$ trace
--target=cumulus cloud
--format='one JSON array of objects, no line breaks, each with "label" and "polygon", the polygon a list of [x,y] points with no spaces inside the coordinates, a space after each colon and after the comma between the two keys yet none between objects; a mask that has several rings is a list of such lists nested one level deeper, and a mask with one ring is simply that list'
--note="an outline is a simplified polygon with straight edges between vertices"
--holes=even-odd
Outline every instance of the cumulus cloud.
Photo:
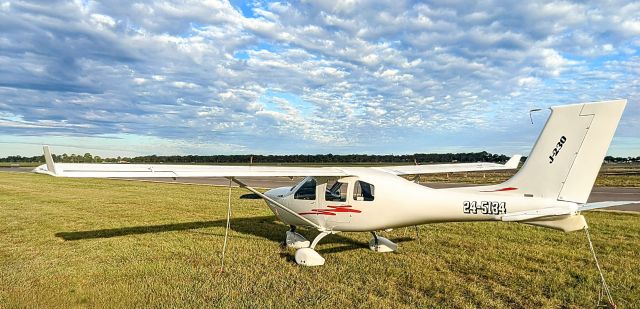
[{"label": "cumulus cloud", "polygon": [[[31,136],[51,134],[97,137],[113,134],[130,134],[203,144],[237,145],[238,151],[275,152],[395,152],[438,151],[448,146],[446,136],[460,136],[455,145],[465,143],[475,149],[506,151],[504,136],[525,134],[521,126],[528,120],[528,108],[618,97],[630,99],[619,136],[635,136],[640,122],[640,75],[639,62],[640,4],[629,1],[615,1],[604,6],[599,2],[501,2],[481,3],[390,1],[334,1],[275,2],[179,1],[164,0],[130,2],[58,1],[37,2],[11,1],[0,4],[0,134]],[[502,138],[478,144],[476,135]]]}]

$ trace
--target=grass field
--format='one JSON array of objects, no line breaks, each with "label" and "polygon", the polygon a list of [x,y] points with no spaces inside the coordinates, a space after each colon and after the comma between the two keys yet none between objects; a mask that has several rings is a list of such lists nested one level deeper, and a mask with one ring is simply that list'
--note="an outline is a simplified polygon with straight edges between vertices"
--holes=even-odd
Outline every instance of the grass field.
[{"label": "grass field", "polygon": [[[348,307],[575,308],[594,307],[599,285],[584,233],[576,232],[570,234],[512,223],[456,223],[421,226],[419,242],[413,229],[401,229],[383,234],[400,244],[399,252],[383,254],[370,252],[365,245],[371,235],[363,233],[345,233],[326,237],[316,249],[326,258],[326,266],[311,268],[298,266],[292,261],[293,251],[281,250],[278,245],[287,227],[277,221],[261,200],[238,199],[246,191],[232,190],[234,211],[225,273],[219,272],[225,221],[227,188],[101,180],[63,179],[37,175],[2,172],[0,180],[0,308],[45,307],[296,307]],[[595,247],[619,308],[637,307],[640,302],[640,214],[593,212],[587,214]],[[317,232],[303,230],[303,234],[313,237]]]}]

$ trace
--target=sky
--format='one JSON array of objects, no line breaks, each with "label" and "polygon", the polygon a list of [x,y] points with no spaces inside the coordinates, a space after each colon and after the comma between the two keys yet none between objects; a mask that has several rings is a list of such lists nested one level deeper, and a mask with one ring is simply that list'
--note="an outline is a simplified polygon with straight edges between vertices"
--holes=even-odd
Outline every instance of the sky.
[{"label": "sky", "polygon": [[134,156],[152,154],[287,154],[348,153],[393,154],[485,151],[506,154],[528,154],[549,112],[528,113],[530,109],[573,103],[623,98],[629,101],[608,154],[616,156],[640,156],[640,2],[634,1],[401,1],[303,1],[287,2],[253,1],[6,1],[0,0],[0,156],[41,154],[41,144],[52,145],[54,153],[90,153],[104,156]]}]

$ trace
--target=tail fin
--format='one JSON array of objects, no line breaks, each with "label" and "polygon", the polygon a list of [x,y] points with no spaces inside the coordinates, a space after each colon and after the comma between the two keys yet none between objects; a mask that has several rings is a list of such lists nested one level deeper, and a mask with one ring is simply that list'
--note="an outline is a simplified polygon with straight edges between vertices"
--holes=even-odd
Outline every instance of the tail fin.
[{"label": "tail fin", "polygon": [[551,107],[551,114],[531,152],[524,165],[516,175],[502,185],[517,188],[527,196],[550,198],[584,204],[587,200],[626,104],[626,100],[613,100]]}]

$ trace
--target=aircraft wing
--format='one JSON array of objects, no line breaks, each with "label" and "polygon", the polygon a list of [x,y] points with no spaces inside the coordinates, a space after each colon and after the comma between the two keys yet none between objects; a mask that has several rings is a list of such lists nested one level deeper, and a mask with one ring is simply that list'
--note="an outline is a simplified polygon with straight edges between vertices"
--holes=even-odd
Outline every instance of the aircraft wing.
[{"label": "aircraft wing", "polygon": [[516,169],[522,156],[520,155],[514,155],[505,164],[491,163],[486,162],[470,163],[436,164],[422,165],[393,166],[383,167],[377,167],[376,169],[381,170],[396,175],[414,175],[439,173],[458,172],[481,171]]},{"label": "aircraft wing", "polygon": [[197,177],[258,177],[285,176],[289,177],[306,176],[337,176],[342,177],[351,175],[336,168],[324,167],[320,168],[300,167],[287,167],[247,166],[218,166],[196,165],[165,165],[161,164],[157,165],[141,164],[89,164],[55,163],[55,172],[50,171],[45,164],[36,168],[34,172],[60,177],[87,178],[174,178]]},{"label": "aircraft wing", "polygon": [[[332,177],[353,176],[341,168],[335,167],[298,167],[264,166],[188,165],[140,164],[100,164],[78,163],[54,163],[48,146],[43,146],[46,163],[36,168],[34,172],[60,177],[89,178],[171,178],[202,177],[276,177],[280,176],[293,177],[317,176]],[[516,168],[520,160],[521,155],[515,155],[506,164],[488,163],[469,163],[399,166],[373,168],[396,175],[410,175],[449,172],[458,172],[512,169]]]},{"label": "aircraft wing", "polygon": [[258,177],[285,176],[289,177],[322,176],[330,177],[334,176],[343,177],[351,175],[339,168],[333,167],[293,167],[271,166],[235,166],[183,165],[145,164],[93,164],[71,163],[54,163],[48,147],[44,146],[46,164],[37,167],[32,171],[39,173],[60,177],[89,178],[164,178],[207,177]]}]

